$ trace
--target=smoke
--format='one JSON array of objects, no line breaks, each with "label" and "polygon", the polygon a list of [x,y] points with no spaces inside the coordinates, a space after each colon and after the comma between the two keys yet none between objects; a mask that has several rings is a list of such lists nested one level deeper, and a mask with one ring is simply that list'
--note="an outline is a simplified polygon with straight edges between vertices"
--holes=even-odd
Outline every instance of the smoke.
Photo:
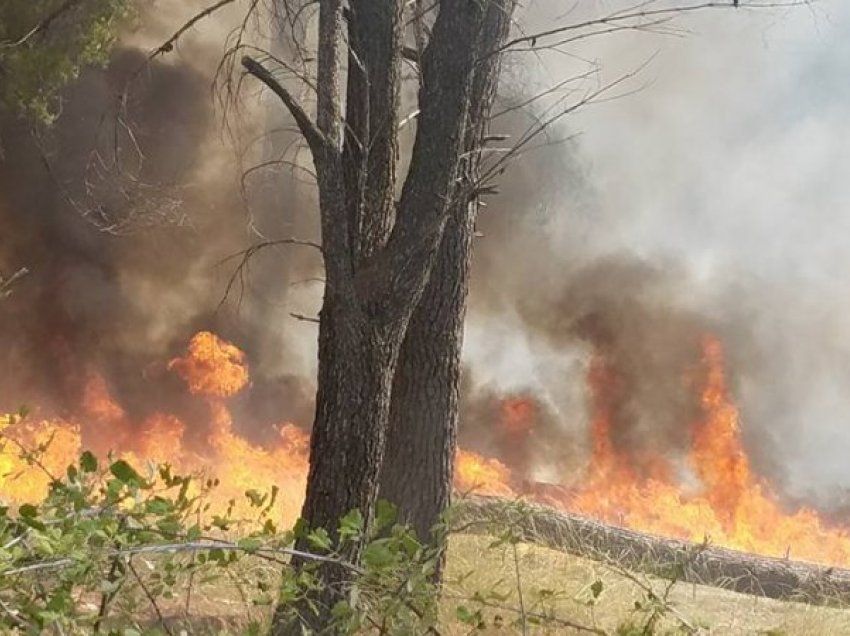
[{"label": "smoke", "polygon": [[[850,341],[845,318],[849,295],[839,273],[846,269],[846,185],[834,175],[847,158],[845,82],[850,10],[834,1],[812,9],[702,12],[675,22],[693,33],[624,32],[571,44],[569,57],[551,51],[509,56],[495,131],[518,136],[562,96],[571,102],[641,67],[640,73],[550,129],[544,145],[514,164],[479,219],[466,349],[462,440],[465,446],[505,458],[533,480],[567,482],[578,477],[587,449],[587,369],[594,355],[604,355],[629,387],[616,407],[615,444],[624,449],[677,452],[686,447],[697,404],[682,378],[699,362],[701,337],[714,332],[724,343],[734,395],[742,411],[745,441],[758,471],[782,485],[786,495],[828,504],[850,483],[846,461]],[[321,285],[318,255],[305,248],[278,246],[259,251],[232,287],[231,301],[219,306],[238,260],[221,261],[255,242],[291,236],[316,237],[314,185],[290,162],[297,139],[276,103],[254,98],[247,80],[241,110],[216,100],[211,85],[238,10],[210,18],[133,81],[126,128],[100,119],[152,47],[166,39],[200,4],[153,2],[106,69],[89,71],[68,91],[58,127],[45,142],[52,174],[29,135],[13,119],[0,122],[7,159],[0,167],[0,266],[5,273],[24,264],[33,272],[0,309],[0,403],[25,401],[59,413],[75,407],[87,371],[98,369],[130,414],[141,416],[167,402],[172,412],[194,419],[164,365],[199,328],[212,329],[246,349],[255,383],[234,405],[235,420],[252,439],[264,440],[274,420],[310,423],[316,326],[289,315],[315,315]],[[529,32],[563,17],[563,3],[533,3],[521,18]],[[530,412],[534,433],[504,427],[506,397]],[[574,3],[571,22],[626,6],[627,1]],[[512,109],[542,88],[582,74],[587,77],[529,107]],[[122,173],[92,162],[92,150],[112,159],[117,134]],[[101,225],[119,221],[120,237],[81,219],[81,210]],[[243,175],[248,167],[271,160],[267,168]]]},{"label": "smoke", "polygon": [[[312,229],[296,212],[311,207],[312,192],[286,174],[274,175],[281,193],[263,190],[268,174],[242,178],[243,167],[261,163],[265,150],[265,104],[247,100],[226,121],[240,130],[221,131],[225,113],[218,109],[212,84],[229,28],[242,14],[220,15],[207,29],[181,40],[174,52],[146,64],[148,52],[200,8],[200,2],[162,8],[154,3],[139,16],[144,28],[126,35],[107,68],[87,70],[63,95],[63,111],[55,129],[38,140],[10,116],[0,122],[7,158],[0,166],[0,263],[5,271],[24,265],[31,271],[0,310],[0,403],[8,409],[26,403],[60,415],[75,411],[91,372],[102,373],[116,398],[135,421],[162,407],[178,413],[191,408],[165,365],[198,329],[210,329],[239,342],[251,357],[256,390],[234,406],[245,433],[260,439],[274,434],[268,423],[288,420],[309,421],[312,400],[300,325],[289,329],[289,284],[318,270],[318,256],[302,253],[285,260],[272,248],[252,259],[244,280],[265,285],[262,295],[251,293],[237,279],[224,297],[242,250],[265,238],[273,239]],[[125,107],[119,109],[116,98],[130,85]]]},{"label": "smoke", "polygon": [[[699,359],[698,340],[710,331],[723,341],[734,397],[741,409],[745,443],[757,469],[790,497],[830,506],[850,484],[850,472],[842,458],[847,445],[848,377],[845,271],[846,187],[835,171],[846,162],[846,90],[840,79],[847,70],[836,52],[845,49],[850,16],[845,6],[826,1],[807,8],[778,11],[727,10],[678,18],[675,26],[689,30],[683,38],[636,32],[592,38],[563,57],[545,51],[525,67],[531,87],[592,70],[597,87],[650,63],[615,92],[628,95],[583,108],[564,122],[557,137],[575,136],[568,144],[543,150],[506,183],[506,197],[494,200],[481,219],[467,353],[476,386],[531,391],[550,404],[559,395],[564,443],[581,445],[587,421],[575,416],[588,398],[572,387],[584,386],[589,358],[602,347],[631,387],[629,402],[620,406],[620,443],[638,451],[644,444],[674,451],[687,443],[693,404],[681,375]],[[576,3],[571,20],[625,7],[625,2]],[[549,26],[562,8],[543,3],[531,8],[526,21]]]}]

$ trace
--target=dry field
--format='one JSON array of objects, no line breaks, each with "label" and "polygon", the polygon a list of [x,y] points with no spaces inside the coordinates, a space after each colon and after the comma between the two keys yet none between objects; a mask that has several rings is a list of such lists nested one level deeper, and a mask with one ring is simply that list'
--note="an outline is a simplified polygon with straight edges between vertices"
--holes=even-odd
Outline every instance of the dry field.
[{"label": "dry field", "polygon": [[[571,623],[596,629],[598,633],[636,635],[641,631],[617,632],[618,628],[632,621],[642,626],[646,621],[646,612],[635,612],[635,602],[647,605],[648,589],[662,597],[669,584],[665,581],[624,571],[593,561],[535,545],[524,544],[490,547],[491,539],[484,536],[462,534],[451,537],[447,565],[448,586],[441,607],[440,634],[453,635],[470,634],[470,628],[455,617],[457,605],[473,606],[467,599],[477,591],[492,590],[504,595],[493,607],[485,610],[489,626],[480,634],[514,634],[523,632],[514,622],[518,616],[517,572],[527,615],[554,611],[558,623],[544,626],[528,625],[528,634],[566,634],[589,633],[567,625]],[[656,634],[674,634],[804,636],[850,635],[850,611],[753,597],[711,587],[679,583],[671,587],[667,596],[668,609],[656,628]],[[241,599],[237,589],[223,581],[197,588],[192,597],[188,619],[184,613],[184,607],[174,608],[175,618],[171,625],[174,634],[250,634],[251,625],[266,624],[268,608],[252,608]],[[492,627],[492,621],[497,615],[502,617],[502,627]],[[601,591],[594,600],[594,584],[601,580]],[[548,597],[541,605],[540,596]]]}]

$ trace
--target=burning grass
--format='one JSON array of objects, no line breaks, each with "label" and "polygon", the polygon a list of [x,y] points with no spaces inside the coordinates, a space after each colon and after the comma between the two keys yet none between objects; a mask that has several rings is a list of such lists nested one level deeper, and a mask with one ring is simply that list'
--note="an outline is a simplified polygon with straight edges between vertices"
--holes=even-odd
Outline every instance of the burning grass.
[{"label": "burning grass", "polygon": [[[628,387],[604,351],[598,351],[589,364],[588,377],[590,456],[584,479],[572,486],[574,465],[555,467],[563,476],[563,483],[539,484],[528,479],[527,453],[517,452],[526,460],[483,456],[468,449],[458,451],[455,486],[460,490],[511,498],[521,497],[628,529],[695,542],[708,538],[713,544],[748,552],[842,566],[850,565],[850,534],[846,528],[829,525],[812,509],[785,510],[770,484],[754,472],[742,441],[740,415],[728,392],[722,343],[708,335],[702,341],[702,357],[682,372],[682,390],[693,398],[698,416],[682,425],[689,431],[690,448],[675,458],[663,450],[647,455],[615,443],[622,420],[617,405],[622,404]],[[191,339],[182,355],[163,363],[164,372],[181,385],[196,415],[193,421],[151,403],[150,414],[135,419],[116,397],[105,377],[92,368],[85,375],[76,414],[32,416],[5,431],[31,447],[42,448],[47,469],[61,473],[85,446],[104,456],[108,450],[139,468],[149,462],[171,464],[178,473],[204,473],[221,481],[213,507],[224,508],[250,490],[263,491],[274,485],[280,490],[273,516],[286,525],[294,521],[301,506],[308,465],[308,434],[293,422],[268,423],[278,434],[258,443],[243,436],[231,410],[231,400],[252,387],[247,358],[239,348],[209,332],[200,332]],[[15,460],[14,449],[0,450],[0,496],[12,502],[34,501],[45,495],[49,480],[43,472]],[[536,409],[533,397],[512,397],[503,399],[493,427],[501,430],[519,452],[535,439]]]}]

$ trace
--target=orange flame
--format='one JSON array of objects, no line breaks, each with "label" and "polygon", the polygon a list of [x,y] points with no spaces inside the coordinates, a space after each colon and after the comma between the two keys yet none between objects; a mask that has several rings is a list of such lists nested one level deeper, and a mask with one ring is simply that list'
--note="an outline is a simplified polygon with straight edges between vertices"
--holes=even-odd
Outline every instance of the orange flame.
[{"label": "orange flame", "polygon": [[[700,418],[692,426],[692,445],[687,458],[701,488],[693,493],[675,480],[669,459],[662,456],[649,458],[650,470],[638,473],[629,454],[618,451],[612,442],[612,406],[620,396],[621,387],[616,373],[601,355],[592,359],[588,378],[592,402],[590,467],[583,485],[577,489],[528,490],[518,493],[542,502],[635,530],[693,541],[709,540],[726,547],[773,556],[791,556],[798,559],[840,565],[850,565],[850,533],[843,528],[829,527],[814,510],[803,508],[791,513],[785,512],[768,484],[754,475],[742,443],[738,410],[730,400],[725,378],[722,346],[716,338],[706,337],[703,342],[702,383],[699,389]],[[495,481],[497,474],[491,473],[482,482],[481,492],[497,495],[504,494],[516,480],[509,471]],[[479,464],[488,460],[477,457],[467,460],[461,452],[459,461]]]},{"label": "orange flame", "polygon": [[248,383],[249,373],[244,361],[244,353],[232,344],[227,342],[210,332],[200,332],[194,336],[190,342],[186,357],[172,360],[169,366],[187,383],[189,390],[192,394],[215,396],[223,398],[232,396],[241,391]]},{"label": "orange flame", "polygon": [[[828,526],[815,511],[805,508],[786,513],[768,484],[754,474],[742,442],[739,412],[730,398],[725,376],[723,349],[717,338],[706,337],[697,381],[684,384],[696,393],[700,414],[690,425],[691,446],[685,458],[697,486],[685,486],[677,477],[670,457],[660,454],[637,461],[634,453],[617,445],[616,407],[626,388],[616,370],[601,353],[592,359],[588,375],[590,399],[590,462],[580,487],[527,483],[523,473],[528,458],[522,449],[534,439],[538,405],[529,397],[511,397],[502,402],[497,423],[512,446],[512,465],[465,450],[457,451],[455,481],[456,489],[508,497],[524,497],[640,531],[698,541],[708,537],[719,545],[776,556],[790,554],[793,558],[850,566],[850,535],[846,530]],[[171,464],[179,473],[203,471],[222,480],[213,503],[220,510],[249,490],[267,491],[272,484],[280,488],[273,516],[284,524],[295,520],[302,502],[308,468],[309,434],[289,422],[280,425],[275,440],[260,446],[240,435],[227,401],[248,386],[250,378],[244,355],[237,347],[206,331],[193,337],[184,356],[172,360],[167,366],[185,382],[188,391],[210,415],[203,431],[193,431],[174,413],[160,412],[134,423],[113,396],[105,378],[93,372],[88,375],[80,404],[79,421],[57,419],[14,423],[0,417],[0,430],[29,448],[46,447],[41,468],[24,462],[12,441],[0,446],[0,496],[13,502],[36,501],[47,493],[51,474],[59,476],[85,445],[104,453],[108,447],[136,464],[148,461]]]},{"label": "orange flame", "polygon": [[272,515],[279,521],[290,523],[297,517],[303,496],[308,463],[308,434],[287,422],[280,427],[278,440],[265,448],[254,445],[236,433],[225,400],[235,395],[248,384],[249,376],[243,353],[235,346],[208,332],[201,332],[191,339],[185,355],[170,362],[168,367],[184,380],[190,393],[207,402],[210,414],[208,438],[199,445],[188,447],[186,439],[187,425],[172,413],[156,413],[137,423],[132,422],[112,395],[105,379],[96,373],[90,373],[85,383],[80,406],[80,423],[62,421],[18,422],[0,419],[0,429],[29,449],[47,447],[40,466],[31,466],[20,458],[20,449],[10,441],[0,449],[0,496],[13,502],[35,501],[46,496],[51,474],[61,476],[68,464],[76,459],[84,445],[102,454],[112,450],[141,469],[145,462],[168,463],[179,473],[202,473],[208,477],[219,477],[222,485],[213,492],[212,512],[220,512],[236,501],[235,515],[244,517],[252,512],[243,493],[249,491],[268,492],[273,484],[280,489]]}]

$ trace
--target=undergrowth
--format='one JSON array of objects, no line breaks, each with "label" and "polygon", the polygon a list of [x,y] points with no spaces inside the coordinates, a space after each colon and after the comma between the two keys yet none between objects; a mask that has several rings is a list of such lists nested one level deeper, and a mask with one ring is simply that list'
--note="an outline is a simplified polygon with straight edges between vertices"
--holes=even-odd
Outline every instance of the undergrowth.
[{"label": "undergrowth", "polygon": [[[511,576],[482,584],[474,569],[447,580],[439,591],[431,580],[443,551],[422,544],[409,529],[396,523],[394,508],[381,502],[368,536],[359,512],[347,514],[333,535],[324,529],[309,529],[298,523],[293,529],[281,529],[269,515],[279,491],[273,485],[267,493],[248,491],[243,494],[253,514],[248,518],[235,518],[236,501],[231,501],[224,511],[215,511],[209,500],[219,482],[201,475],[178,475],[167,465],[140,467],[110,456],[103,461],[86,451],[61,475],[51,474],[41,461],[49,443],[31,449],[8,433],[25,414],[6,417],[1,439],[7,453],[12,448],[27,465],[47,474],[50,489],[43,501],[0,507],[0,629],[4,633],[104,634],[126,636],[145,634],[218,633],[220,628],[204,627],[202,618],[219,601],[209,599],[229,589],[228,603],[241,605],[243,620],[235,633],[250,634],[266,632],[273,606],[302,610],[320,584],[313,569],[328,561],[349,569],[353,580],[343,599],[331,609],[334,634],[430,634],[479,632],[526,633],[537,631],[627,636],[674,632],[695,633],[696,629],[676,611],[669,598],[672,582],[659,588],[642,582],[642,599],[636,602],[627,623],[608,633],[593,618],[581,624],[562,611],[564,600],[593,609],[607,600],[604,580],[592,580],[578,596],[525,579],[520,555],[521,535],[513,526],[501,527],[485,549],[512,562]],[[353,541],[363,545],[359,564],[347,563],[342,556]],[[297,537],[306,537],[311,552],[296,552],[293,547]],[[311,565],[296,569],[289,566],[293,555]],[[3,475],[6,484],[17,476]]]}]

